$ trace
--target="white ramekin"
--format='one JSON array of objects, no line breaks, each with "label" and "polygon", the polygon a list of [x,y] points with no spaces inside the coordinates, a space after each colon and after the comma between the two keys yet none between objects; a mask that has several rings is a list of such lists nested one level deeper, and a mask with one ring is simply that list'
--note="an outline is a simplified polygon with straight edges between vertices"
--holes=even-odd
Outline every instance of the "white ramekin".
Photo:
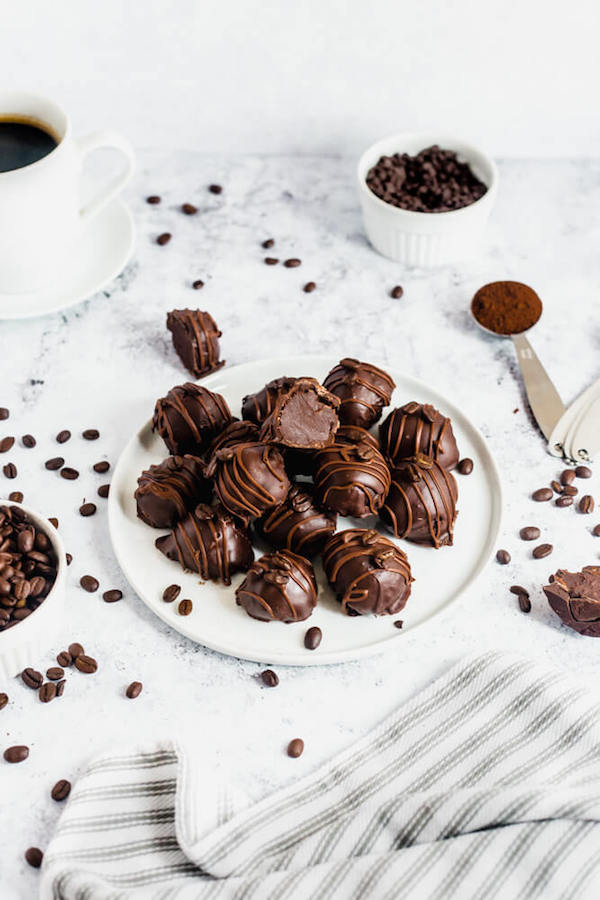
[{"label": "white ramekin", "polygon": [[[474,254],[497,195],[498,173],[494,161],[474,146],[447,136],[423,133],[408,133],[388,137],[373,144],[363,153],[358,164],[358,188],[367,236],[375,249],[383,255],[395,261],[411,266],[433,266],[457,262]],[[367,186],[366,179],[368,172],[381,156],[407,152],[412,155],[434,144],[457,153],[462,161],[468,162],[474,172],[488,187],[486,194],[474,203],[461,209],[438,213],[427,213],[404,210],[386,203],[374,194]]]},{"label": "white ramekin", "polygon": [[0,506],[16,506],[22,509],[37,528],[45,533],[50,541],[58,563],[56,580],[48,595],[37,609],[29,616],[8,630],[0,632],[0,683],[5,682],[21,672],[24,668],[41,664],[40,658],[52,645],[62,624],[65,598],[65,581],[66,557],[62,541],[57,531],[48,520],[23,505],[7,501],[0,501]]}]

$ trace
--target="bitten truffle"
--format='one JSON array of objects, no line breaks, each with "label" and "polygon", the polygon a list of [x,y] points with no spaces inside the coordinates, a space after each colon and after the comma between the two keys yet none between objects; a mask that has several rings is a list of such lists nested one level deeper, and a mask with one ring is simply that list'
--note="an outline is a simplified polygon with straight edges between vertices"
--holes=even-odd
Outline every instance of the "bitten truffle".
[{"label": "bitten truffle", "polygon": [[453,469],[458,462],[459,454],[450,419],[442,415],[436,408],[429,404],[424,405],[413,401],[391,411],[380,427],[379,441],[382,453],[389,459],[392,466],[420,454],[431,456],[442,466],[447,469]]},{"label": "bitten truffle", "polygon": [[253,563],[242,583],[236,590],[236,601],[251,617],[264,621],[276,620],[288,623],[304,620],[310,616],[316,604],[317,594],[316,580],[311,562],[304,557],[295,554],[287,550],[281,550],[274,553],[264,555]]},{"label": "bitten truffle", "polygon": [[260,425],[272,412],[276,402],[280,394],[287,392],[297,379],[295,377],[283,376],[268,383],[259,391],[244,397],[242,403],[242,418]]},{"label": "bitten truffle", "polygon": [[550,578],[550,584],[543,587],[550,606],[566,626],[585,636],[600,637],[600,566],[584,566],[581,572],[575,573],[560,569]]},{"label": "bitten truffle", "polygon": [[402,463],[392,471],[391,485],[384,505],[380,513],[380,517],[388,529],[395,535],[419,544],[431,545],[436,548],[453,543],[453,531],[457,513],[456,504],[458,492],[454,476],[429,457],[417,456],[412,461]]},{"label": "bitten truffle", "polygon": [[259,516],[272,507],[283,503],[291,486],[285,470],[283,457],[277,448],[258,442],[246,442],[218,450],[212,457],[205,470],[205,476],[214,478],[214,491],[225,508],[244,522]]},{"label": "bitten truffle", "polygon": [[178,562],[183,569],[199,573],[204,580],[221,581],[227,585],[231,583],[231,575],[239,571],[246,571],[253,561],[254,555],[251,544],[245,529],[222,507],[211,507],[200,503],[196,509],[178,523],[170,534],[158,538],[155,543],[156,547],[170,559]]},{"label": "bitten truffle", "polygon": [[256,530],[263,538],[276,548],[291,550],[295,553],[311,558],[319,553],[327,539],[335,532],[337,518],[336,514],[329,511],[322,510],[315,504],[311,484],[293,484],[284,503],[268,512],[255,523]]},{"label": "bitten truffle", "polygon": [[388,539],[373,530],[351,529],[337,533],[329,539],[323,550],[322,557],[325,573],[344,611],[357,614],[394,615],[404,608],[411,592],[412,574],[406,554]]},{"label": "bitten truffle", "polygon": [[190,381],[182,385],[172,388],[164,398],[160,398],[156,403],[153,420],[153,430],[158,431],[172,455],[183,455],[187,453],[194,455],[202,455],[212,441],[233,419],[224,397]]},{"label": "bitten truffle", "polygon": [[171,528],[200,502],[209,501],[212,492],[211,485],[202,475],[203,465],[201,460],[190,455],[180,457],[176,456],[168,458],[158,465],[153,465],[142,473],[138,479],[138,487],[135,493],[138,517],[153,528]]},{"label": "bitten truffle", "polygon": [[211,315],[207,312],[200,310],[182,309],[184,310],[173,310],[167,314],[167,328],[172,334],[173,345],[184,366],[196,377],[201,377],[224,366],[224,361],[220,361],[219,338],[222,334]]},{"label": "bitten truffle", "polygon": [[381,453],[369,443],[364,442],[357,444],[337,444],[316,453],[314,478],[315,488],[315,497],[319,505],[343,516],[352,516],[360,518],[377,513],[382,506],[389,488],[391,478],[389,469]]},{"label": "bitten truffle", "polygon": [[297,378],[287,391],[279,393],[269,416],[264,420],[260,436],[263,441],[301,449],[318,449],[331,445],[339,425],[338,413],[339,399],[327,391],[315,378]]},{"label": "bitten truffle", "polygon": [[389,405],[395,384],[392,378],[383,370],[371,364],[351,358],[345,358],[329,372],[323,384],[326,389],[340,398],[339,419],[343,425],[356,425],[368,430],[380,418],[384,407]]}]

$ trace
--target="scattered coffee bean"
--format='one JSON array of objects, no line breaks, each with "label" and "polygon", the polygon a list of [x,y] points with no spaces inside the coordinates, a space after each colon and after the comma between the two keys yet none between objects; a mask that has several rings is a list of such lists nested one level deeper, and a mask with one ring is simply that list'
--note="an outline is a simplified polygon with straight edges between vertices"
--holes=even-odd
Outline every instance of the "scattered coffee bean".
[{"label": "scattered coffee bean", "polygon": [[583,514],[590,514],[594,511],[595,505],[594,498],[590,495],[584,495],[579,502],[578,507],[579,511]]},{"label": "scattered coffee bean", "polygon": [[15,491],[9,494],[9,501],[17,503],[22,503],[24,498],[23,492]]},{"label": "scattered coffee bean", "polygon": [[57,681],[63,678],[65,673],[62,667],[51,667],[47,669],[46,676],[50,681]]},{"label": "scattered coffee bean", "polygon": [[555,504],[557,507],[564,508],[573,505],[573,497],[561,495],[556,499]]},{"label": "scattered coffee bean", "polygon": [[98,496],[104,499],[108,498],[110,489],[110,484],[104,484],[99,486],[97,492]]},{"label": "scattered coffee bean", "polygon": [[0,440],[0,453],[4,453],[9,451],[13,447],[15,442],[15,438],[11,436],[8,436]]},{"label": "scattered coffee bean", "polygon": [[197,207],[189,203],[184,203],[181,208],[182,212],[187,215],[195,215],[198,211]]},{"label": "scattered coffee bean", "polygon": [[557,480],[553,480],[550,485],[554,492],[560,494],[562,493],[563,489],[563,485],[559,482]]},{"label": "scattered coffee bean", "polygon": [[56,698],[56,685],[50,681],[45,683],[40,687],[39,692],[39,698],[41,702],[46,703]]},{"label": "scattered coffee bean", "polygon": [[308,282],[304,285],[303,290],[305,293],[309,293],[313,292],[316,288],[317,286],[315,282],[311,281],[309,282]]},{"label": "scattered coffee bean", "polygon": [[29,434],[22,435],[22,442],[23,446],[30,449],[36,447],[36,440],[33,435]]},{"label": "scattered coffee bean", "polygon": [[267,239],[262,242],[261,246],[265,249],[269,249],[273,247],[275,243],[274,239]]},{"label": "scattered coffee bean", "polygon": [[304,645],[306,649],[313,650],[317,649],[321,642],[322,638],[322,632],[320,628],[314,625],[313,627],[309,628],[304,637]]},{"label": "scattered coffee bean", "polygon": [[63,695],[65,686],[65,680],[63,679],[57,682],[56,683],[56,695],[57,697],[61,697]]},{"label": "scattered coffee bean", "polygon": [[3,756],[5,760],[10,763],[19,763],[26,760],[29,755],[29,748],[24,745],[17,745],[9,747],[5,750]]},{"label": "scattered coffee bean", "polygon": [[498,550],[496,555],[496,559],[499,564],[504,565],[508,564],[511,560],[511,556],[509,552],[503,549]]},{"label": "scattered coffee bean", "polygon": [[541,559],[546,557],[552,553],[553,549],[553,545],[547,543],[539,545],[532,551],[533,558],[537,559]]},{"label": "scattered coffee bean", "polygon": [[9,418],[10,414],[9,410],[7,408],[1,407],[0,408],[0,420],[5,420]]},{"label": "scattered coffee bean", "polygon": [[57,656],[57,661],[60,667],[67,667],[71,666],[73,661],[71,653],[67,651],[61,651]]},{"label": "scattered coffee bean", "polygon": [[553,492],[551,488],[544,487],[534,491],[531,496],[532,499],[537,502],[544,502],[549,500],[553,497]]},{"label": "scattered coffee bean", "polygon": [[97,591],[99,587],[99,583],[97,579],[93,576],[89,575],[83,575],[80,580],[80,586],[87,592],[92,593]]},{"label": "scattered coffee bean", "polygon": [[138,697],[142,691],[143,687],[142,683],[138,681],[134,681],[127,687],[126,692],[126,696],[130,699],[134,699]]},{"label": "scattered coffee bean", "polygon": [[85,440],[92,441],[96,441],[100,436],[100,432],[96,429],[87,429],[82,432],[82,436]]},{"label": "scattered coffee bean", "polygon": [[266,669],[261,673],[260,677],[265,686],[270,687],[276,687],[279,683],[279,679],[277,675],[274,671],[270,669]]},{"label": "scattered coffee bean", "polygon": [[531,609],[531,602],[529,596],[523,593],[518,595],[518,602],[520,608],[523,613],[530,613]]},{"label": "scattered coffee bean", "polygon": [[577,466],[575,470],[575,474],[577,478],[588,479],[592,477],[592,472],[590,468],[582,465],[583,466]]},{"label": "scattered coffee bean", "polygon": [[390,296],[394,299],[400,299],[403,295],[404,291],[402,286],[396,285],[390,292]]},{"label": "scattered coffee bean", "polygon": [[8,703],[9,698],[7,694],[3,692],[0,692],[0,710],[2,710]]},{"label": "scattered coffee bean", "polygon": [[93,465],[93,470],[97,473],[102,474],[106,472],[110,469],[110,463],[104,460],[98,462]]},{"label": "scattered coffee bean", "polygon": [[301,260],[297,258],[289,258],[284,261],[283,265],[287,268],[293,268],[301,266]]},{"label": "scattered coffee bean", "polygon": [[159,235],[156,239],[156,243],[161,246],[167,245],[171,239],[172,235],[166,232]]},{"label": "scattered coffee bean", "polygon": [[196,290],[202,289],[204,285],[203,281],[199,279],[196,279],[192,284],[193,289]]},{"label": "scattered coffee bean", "polygon": [[576,476],[574,469],[566,469],[562,471],[560,476],[560,480],[563,485],[568,485],[572,483]]},{"label": "scattered coffee bean", "polygon": [[92,674],[96,672],[98,667],[97,661],[93,658],[84,654],[75,657],[75,667],[81,672],[85,674]]},{"label": "scattered coffee bean", "polygon": [[192,611],[193,607],[192,601],[189,599],[182,599],[179,603],[178,607],[178,611],[180,615],[185,616],[189,615]]},{"label": "scattered coffee bean", "polygon": [[122,599],[123,595],[122,591],[118,589],[113,589],[107,591],[103,593],[103,598],[105,602],[110,603],[118,602]]},{"label": "scattered coffee bean", "polygon": [[43,852],[39,848],[35,847],[31,847],[26,850],[24,855],[26,860],[28,864],[34,868],[40,868],[43,860]]},{"label": "scattered coffee bean", "polygon": [[214,194],[221,194],[223,189],[221,185],[216,184],[213,184],[209,185],[209,191]]},{"label": "scattered coffee bean", "polygon": [[58,433],[56,437],[56,441],[60,444],[67,442],[71,437],[71,432],[68,430],[63,430]]},{"label": "scattered coffee bean", "polygon": [[539,528],[535,526],[528,526],[522,528],[519,533],[522,540],[526,541],[530,541],[537,540],[540,536],[541,532]]},{"label": "scattered coffee bean", "polygon": [[60,470],[60,474],[63,479],[68,480],[75,480],[79,478],[79,474],[78,470],[74,469],[75,468],[65,466]]},{"label": "scattered coffee bean", "polygon": [[265,264],[271,266],[275,265],[279,263],[279,259],[270,257],[266,257],[264,260]]},{"label": "scattered coffee bean", "polygon": [[3,472],[6,478],[11,480],[16,478],[18,474],[18,470],[14,463],[7,463],[3,468]]},{"label": "scattered coffee bean", "polygon": [[395,620],[393,624],[398,629],[402,629],[403,627],[403,620]]},{"label": "scattered coffee bean", "polygon": [[89,517],[95,514],[97,510],[96,504],[90,502],[86,502],[79,507],[79,512],[81,516],[85,517]]},{"label": "scattered coffee bean", "polygon": [[71,789],[71,784],[69,780],[65,779],[61,779],[56,782],[51,791],[51,798],[58,802],[65,800],[69,796]]},{"label": "scattered coffee bean", "polygon": [[51,525],[56,529],[58,529],[59,525],[59,520],[55,517],[49,517],[48,520]]},{"label": "scattered coffee bean", "polygon": [[465,458],[460,460],[457,466],[458,472],[463,475],[469,475],[472,473],[474,466],[473,460],[470,458]]},{"label": "scattered coffee bean", "polygon": [[600,523],[593,528],[592,533],[595,536],[599,537],[600,535]]},{"label": "scattered coffee bean", "polygon": [[45,468],[49,470],[54,471],[60,469],[64,466],[65,460],[61,457],[56,457],[50,459],[45,462]]},{"label": "scattered coffee bean", "polygon": [[162,598],[164,602],[173,602],[177,598],[181,591],[181,586],[173,584],[163,590]]},{"label": "scattered coffee bean", "polygon": [[70,566],[73,560],[73,558],[71,554],[70,553],[66,553],[66,560],[67,566]]},{"label": "scattered coffee bean", "polygon": [[36,690],[43,684],[43,677],[42,673],[30,667],[26,667],[21,673],[21,678],[25,685],[30,688]]},{"label": "scattered coffee bean", "polygon": [[74,661],[78,656],[84,655],[84,649],[82,645],[78,642],[73,642],[68,646],[68,651]]},{"label": "scattered coffee bean", "polygon": [[518,596],[520,594],[524,594],[529,597],[529,592],[523,586],[514,584],[509,588],[510,592]]},{"label": "scattered coffee bean", "polygon": [[573,497],[578,494],[578,488],[571,484],[567,484],[563,486],[563,495]]},{"label": "scattered coffee bean", "polygon": [[302,739],[296,738],[291,741],[288,745],[287,751],[287,755],[292,758],[297,758],[301,756],[303,752],[304,748],[304,743]]},{"label": "scattered coffee bean", "polygon": [[151,205],[156,205],[160,204],[161,200],[161,197],[157,195],[151,195],[146,198],[146,202]]}]

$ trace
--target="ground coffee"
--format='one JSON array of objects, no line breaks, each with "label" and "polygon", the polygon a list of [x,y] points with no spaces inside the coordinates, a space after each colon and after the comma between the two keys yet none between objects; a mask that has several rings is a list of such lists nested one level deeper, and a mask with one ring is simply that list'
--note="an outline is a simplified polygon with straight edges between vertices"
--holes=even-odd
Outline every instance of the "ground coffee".
[{"label": "ground coffee", "polygon": [[471,311],[477,322],[485,328],[499,335],[509,335],[518,334],[531,328],[540,318],[542,311],[542,302],[534,290],[525,284],[511,281],[499,281],[485,285],[476,292],[471,303]]}]

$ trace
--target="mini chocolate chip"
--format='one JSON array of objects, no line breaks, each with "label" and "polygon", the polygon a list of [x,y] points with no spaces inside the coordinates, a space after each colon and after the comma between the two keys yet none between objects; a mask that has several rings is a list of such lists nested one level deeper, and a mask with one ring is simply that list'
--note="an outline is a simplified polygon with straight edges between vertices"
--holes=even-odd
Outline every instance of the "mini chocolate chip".
[{"label": "mini chocolate chip", "polygon": [[193,289],[196,290],[202,289],[204,285],[203,281],[199,279],[196,279],[192,284]]},{"label": "mini chocolate chip", "polygon": [[315,282],[311,281],[309,282],[308,282],[304,285],[303,290],[305,293],[309,293],[313,292],[316,288],[317,287]]},{"label": "mini chocolate chip", "polygon": [[264,260],[265,264],[271,266],[275,265],[279,263],[279,259],[270,257],[266,257]]},{"label": "mini chocolate chip", "polygon": [[265,686],[270,687],[276,687],[279,683],[279,679],[277,675],[274,671],[270,669],[266,669],[261,673],[260,677]]},{"label": "mini chocolate chip", "polygon": [[14,463],[7,463],[3,468],[3,472],[6,478],[11,480],[16,478],[18,474],[18,470]]},{"label": "mini chocolate chip", "polygon": [[134,699],[138,697],[142,691],[143,687],[142,683],[138,681],[134,681],[127,687],[126,692],[126,696],[130,699]]},{"label": "mini chocolate chip", "polygon": [[594,511],[595,505],[594,498],[590,495],[584,495],[579,502],[578,507],[579,511],[583,514],[590,514]]},{"label": "mini chocolate chip", "polygon": [[321,642],[322,638],[322,630],[317,626],[313,626],[306,631],[304,638],[304,645],[306,649],[313,650],[317,649]]},{"label": "mini chocolate chip", "polygon": [[552,553],[553,549],[553,545],[547,543],[539,545],[533,550],[532,554],[533,558],[538,559],[544,558]]},{"label": "mini chocolate chip", "polygon": [[534,491],[531,496],[532,499],[537,502],[544,502],[549,500],[553,497],[553,492],[551,488],[544,487]]},{"label": "mini chocolate chip", "polygon": [[171,239],[172,235],[167,232],[160,234],[156,239],[156,243],[161,246],[168,244]]},{"label": "mini chocolate chip", "polygon": [[151,205],[156,205],[160,204],[161,200],[161,197],[157,195],[151,195],[146,198],[146,202]]},{"label": "mini chocolate chip", "polygon": [[519,533],[522,540],[526,541],[530,541],[537,540],[540,536],[541,532],[539,528],[535,526],[522,527]]},{"label": "mini chocolate chip", "polygon": [[211,193],[216,194],[216,195],[221,194],[223,189],[221,185],[215,184],[211,184],[208,189]]},{"label": "mini chocolate chip", "polygon": [[78,642],[73,642],[68,646],[68,651],[71,656],[73,660],[79,656],[84,654],[84,649],[82,645]]},{"label": "mini chocolate chip", "polygon": [[102,474],[106,472],[110,469],[110,463],[104,460],[98,462],[93,465],[93,470],[97,473]]},{"label": "mini chocolate chip", "polygon": [[0,440],[0,453],[4,453],[9,451],[13,446],[15,442],[15,438],[11,436],[8,436]]},{"label": "mini chocolate chip", "polygon": [[301,266],[301,260],[297,258],[289,258],[284,261],[283,265],[287,268],[295,268]]},{"label": "mini chocolate chip", "polygon": [[75,667],[84,674],[92,674],[96,672],[98,667],[97,661],[93,658],[84,654],[76,656],[75,661]]},{"label": "mini chocolate chip", "polygon": [[397,285],[390,292],[390,296],[394,299],[400,299],[403,295],[404,291],[402,287],[403,286]]},{"label": "mini chocolate chip", "polygon": [[39,848],[35,847],[29,847],[25,852],[24,856],[27,862],[31,867],[36,868],[40,868],[43,860],[43,852]]},{"label": "mini chocolate chip", "polygon": [[58,802],[65,800],[69,796],[71,789],[71,784],[69,780],[65,779],[61,779],[56,782],[51,791],[51,798]]},{"label": "mini chocolate chip", "polygon": [[5,761],[12,763],[19,763],[26,760],[29,755],[29,748],[24,745],[15,745],[6,749],[3,754]]},{"label": "mini chocolate chip", "polygon": [[508,564],[511,560],[511,556],[509,552],[503,549],[499,549],[496,554],[496,559],[499,564],[504,565]]},{"label": "mini chocolate chip", "polygon": [[464,458],[459,461],[457,466],[457,470],[460,474],[465,475],[469,475],[472,473],[474,466],[473,460],[470,458]]},{"label": "mini chocolate chip", "polygon": [[192,601],[189,599],[182,599],[179,603],[178,607],[178,611],[180,615],[185,616],[189,615],[192,611],[193,607]]},{"label": "mini chocolate chip", "polygon": [[304,748],[304,743],[302,739],[297,738],[290,741],[287,748],[287,755],[292,758],[297,758],[301,756],[303,752]]},{"label": "mini chocolate chip", "polygon": [[184,203],[181,208],[182,212],[187,215],[195,215],[198,211],[197,207],[189,203]]},{"label": "mini chocolate chip", "polygon": [[15,491],[10,493],[8,498],[10,502],[22,503],[24,498],[23,492]]},{"label": "mini chocolate chip", "polygon": [[98,496],[104,499],[108,498],[110,489],[110,484],[104,484],[99,486],[97,492]]},{"label": "mini chocolate chip", "polygon": [[54,471],[59,469],[63,467],[65,462],[64,458],[60,457],[56,457],[50,459],[45,462],[45,468],[49,470]]},{"label": "mini chocolate chip", "polygon": [[89,517],[95,514],[97,510],[96,504],[90,502],[86,502],[80,506],[79,511],[80,515],[84,517]]},{"label": "mini chocolate chip", "polygon": [[63,430],[58,433],[56,437],[56,441],[60,444],[67,442],[71,437],[71,432],[68,430]]},{"label": "mini chocolate chip", "polygon": [[28,448],[32,448],[36,446],[36,440],[34,436],[30,434],[26,434],[22,436],[22,443],[24,447]]},{"label": "mini chocolate chip", "polygon": [[122,599],[123,595],[122,591],[118,589],[113,589],[107,591],[103,593],[103,598],[105,602],[110,603],[118,602]]},{"label": "mini chocolate chip", "polygon": [[179,595],[181,591],[181,587],[176,584],[172,584],[163,590],[162,598],[164,602],[173,602]]},{"label": "mini chocolate chip", "polygon": [[588,479],[592,477],[592,472],[590,468],[586,466],[577,466],[575,470],[575,474],[577,478]]},{"label": "mini chocolate chip", "polygon": [[93,576],[89,575],[85,575],[80,578],[80,586],[87,592],[92,593],[97,591],[99,587],[99,583],[97,579]]},{"label": "mini chocolate chip", "polygon": [[75,480],[79,478],[79,472],[75,469],[71,467],[65,467],[60,470],[60,474],[63,479],[68,480]]}]

